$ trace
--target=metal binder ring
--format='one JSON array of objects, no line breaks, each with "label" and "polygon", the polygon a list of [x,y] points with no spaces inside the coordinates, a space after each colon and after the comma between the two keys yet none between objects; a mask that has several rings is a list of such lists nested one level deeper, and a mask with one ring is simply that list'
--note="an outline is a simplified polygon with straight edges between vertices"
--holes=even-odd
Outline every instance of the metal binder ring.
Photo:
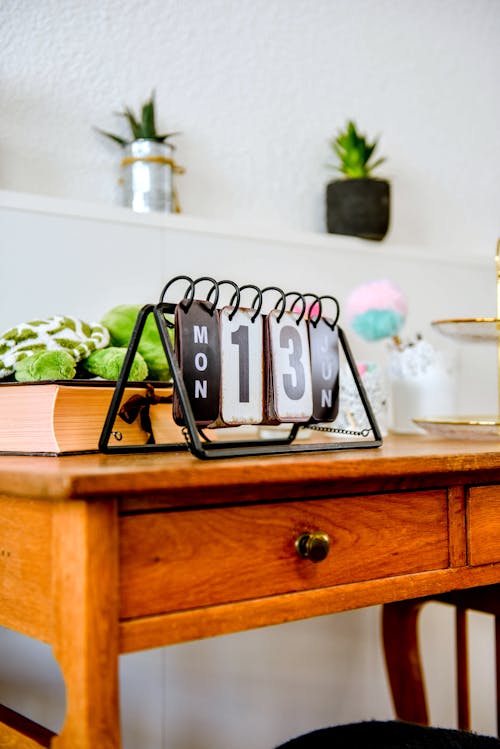
[{"label": "metal binder ring", "polygon": [[[252,284],[246,284],[239,287],[240,295],[241,299],[241,292],[247,289],[253,289],[258,293],[252,303],[252,309],[255,309],[255,313],[251,319],[252,324],[255,321],[260,313],[262,307],[263,299],[262,291],[256,285]],[[230,302],[230,305],[233,305],[235,296],[234,294]],[[257,299],[259,303],[256,309],[255,307],[255,303]]]},{"label": "metal binder ring", "polygon": [[306,300],[304,295],[299,292],[293,291],[295,292],[289,292],[285,294],[285,298],[292,295],[295,295],[295,299],[293,301],[290,306],[290,311],[294,311],[292,310],[300,299],[302,302],[302,310],[299,315],[296,321],[297,326],[299,325],[303,318],[305,314],[307,305]]},{"label": "metal binder ring", "polygon": [[[310,297],[315,300],[309,305],[308,318],[310,322],[315,328],[322,316],[322,304],[321,300],[319,296],[313,293],[307,293],[303,295],[306,298]],[[311,313],[315,306],[318,305],[318,313],[315,318]]]},{"label": "metal binder ring", "polygon": [[175,326],[173,321],[166,316],[168,314],[172,315],[172,311],[173,304],[164,302],[160,302],[156,305],[156,309],[163,313],[166,325],[169,329],[174,329]]},{"label": "metal binder ring", "polygon": [[189,288],[190,296],[187,297],[189,302],[188,306],[191,304],[194,297],[194,292],[195,286],[193,280],[189,277],[185,275],[178,275],[170,280],[164,287],[160,295],[159,301],[160,303],[164,302],[164,298],[166,293],[170,286],[174,284],[177,280],[187,280],[191,286]]},{"label": "metal binder ring", "polygon": [[200,277],[193,281],[193,296],[194,294],[194,290],[196,286],[199,282],[208,281],[212,283],[213,285],[207,298],[208,302],[212,292],[215,291],[215,299],[213,304],[209,312],[210,315],[213,315],[217,305],[219,297],[219,286],[218,282],[214,279],[210,277]]},{"label": "metal binder ring", "polygon": [[[280,322],[286,309],[286,297],[284,291],[278,287],[271,286],[267,287],[261,290],[262,295],[268,291],[277,291],[280,295],[281,299],[277,303],[273,309],[277,309],[277,304],[281,301],[282,306],[281,311],[277,319],[277,322]],[[254,300],[254,305],[257,298],[257,296]]]},{"label": "metal binder ring", "polygon": [[328,295],[323,295],[318,298],[320,302],[325,299],[329,299],[329,300],[333,301],[336,307],[336,314],[335,318],[331,324],[324,318],[323,318],[325,322],[333,331],[339,319],[340,309],[338,301],[335,297]]},{"label": "metal binder ring", "polygon": [[[238,310],[240,305],[240,289],[234,281],[230,280],[223,280],[218,282],[218,288],[224,284],[228,284],[232,285],[235,290],[230,302],[230,306],[233,306],[233,301],[236,295],[237,301],[232,312],[229,314],[228,319],[231,321]],[[212,287],[207,297],[207,301],[209,301],[213,291],[214,291],[215,287]]]}]

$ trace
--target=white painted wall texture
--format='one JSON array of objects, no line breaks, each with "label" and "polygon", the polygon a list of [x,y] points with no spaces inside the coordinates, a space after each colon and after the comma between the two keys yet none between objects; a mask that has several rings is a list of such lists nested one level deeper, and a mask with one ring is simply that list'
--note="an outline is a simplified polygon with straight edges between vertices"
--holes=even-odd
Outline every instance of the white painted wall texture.
[{"label": "white painted wall texture", "polygon": [[186,214],[289,229],[324,231],[324,186],[333,174],[324,166],[330,159],[329,140],[350,117],[370,136],[381,135],[380,151],[388,160],[379,173],[393,184],[393,220],[388,242],[411,244],[447,253],[492,255],[500,227],[500,99],[497,86],[500,67],[500,3],[496,0],[149,0],[6,0],[0,6],[1,101],[0,188],[108,203],[114,202],[120,149],[97,135],[92,126],[114,129],[123,125],[112,113],[126,104],[135,108],[156,88],[160,127],[179,131],[177,158],[188,170],[179,180],[180,199]]}]

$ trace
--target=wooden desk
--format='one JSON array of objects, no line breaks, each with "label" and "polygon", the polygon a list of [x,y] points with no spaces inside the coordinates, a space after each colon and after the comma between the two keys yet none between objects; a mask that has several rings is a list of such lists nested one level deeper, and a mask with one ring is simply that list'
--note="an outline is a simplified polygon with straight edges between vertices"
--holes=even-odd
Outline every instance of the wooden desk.
[{"label": "wooden desk", "polygon": [[[500,453],[496,442],[441,441],[418,436],[387,439],[382,448],[339,452],[201,462],[187,454],[93,455],[58,458],[0,457],[0,624],[51,644],[64,676],[67,690],[67,717],[58,736],[5,708],[0,708],[0,746],[27,749],[43,746],[58,749],[117,749],[120,745],[117,662],[119,654],[402,599],[500,582]],[[316,531],[327,533],[332,544],[328,556],[318,564],[298,556],[295,541],[304,533]]]}]

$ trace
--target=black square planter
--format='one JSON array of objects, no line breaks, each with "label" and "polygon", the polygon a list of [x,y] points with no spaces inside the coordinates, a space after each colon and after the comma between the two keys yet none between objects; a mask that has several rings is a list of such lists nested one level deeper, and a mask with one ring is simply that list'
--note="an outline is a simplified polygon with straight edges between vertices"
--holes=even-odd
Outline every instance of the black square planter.
[{"label": "black square planter", "polygon": [[368,178],[335,180],[326,185],[326,219],[327,231],[331,233],[354,236],[372,240],[382,240],[388,231],[390,215],[390,186],[388,181]]}]

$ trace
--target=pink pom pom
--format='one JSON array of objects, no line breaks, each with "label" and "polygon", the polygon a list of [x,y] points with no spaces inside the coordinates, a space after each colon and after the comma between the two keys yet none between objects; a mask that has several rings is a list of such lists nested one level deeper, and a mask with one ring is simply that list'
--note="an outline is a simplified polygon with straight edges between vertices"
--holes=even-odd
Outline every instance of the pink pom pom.
[{"label": "pink pom pom", "polygon": [[[314,303],[306,305],[305,314],[306,318],[310,318],[312,317],[314,321],[320,312],[320,308],[318,302],[314,302]],[[303,310],[303,306],[299,303],[298,303],[293,306],[292,311],[296,313],[301,314]]]},{"label": "pink pom pom", "polygon": [[383,279],[366,283],[355,288],[348,297],[346,303],[346,314],[349,321],[358,315],[362,314],[370,310],[393,310],[398,313],[404,318],[407,313],[407,301],[400,289],[387,279]]}]

